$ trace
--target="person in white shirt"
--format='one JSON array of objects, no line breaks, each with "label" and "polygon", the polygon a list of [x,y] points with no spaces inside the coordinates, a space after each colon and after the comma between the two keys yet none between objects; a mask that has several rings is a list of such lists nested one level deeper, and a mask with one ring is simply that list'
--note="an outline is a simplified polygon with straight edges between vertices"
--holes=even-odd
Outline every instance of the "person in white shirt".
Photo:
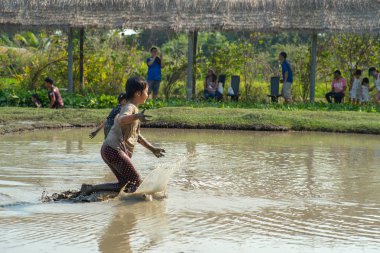
[{"label": "person in white shirt", "polygon": [[351,88],[350,93],[351,104],[357,104],[359,101],[359,97],[361,89],[361,82],[360,78],[362,73],[362,71],[358,69],[355,71],[354,78]]},{"label": "person in white shirt", "polygon": [[361,87],[358,99],[359,99],[360,104],[366,104],[370,101],[369,88],[369,80],[367,77],[362,79]]},{"label": "person in white shirt", "polygon": [[380,74],[379,70],[374,67],[371,67],[369,70],[369,75],[374,77],[375,85],[371,88],[368,90],[370,91],[374,90],[376,87],[377,91],[377,94],[375,96],[375,102],[378,104],[380,104]]}]

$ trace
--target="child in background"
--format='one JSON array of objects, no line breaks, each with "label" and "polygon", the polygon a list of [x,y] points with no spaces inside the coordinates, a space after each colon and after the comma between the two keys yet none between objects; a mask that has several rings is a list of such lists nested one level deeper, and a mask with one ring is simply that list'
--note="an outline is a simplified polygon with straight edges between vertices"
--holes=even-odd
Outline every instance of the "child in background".
[{"label": "child in background", "polygon": [[101,148],[101,155],[104,161],[109,167],[116,177],[118,181],[117,183],[109,183],[94,185],[83,184],[81,190],[81,195],[87,195],[93,192],[102,191],[114,191],[118,192],[125,186],[125,192],[130,193],[136,191],[142,180],[139,174],[132,163],[131,159],[135,145],[139,143],[151,151],[157,157],[162,157],[165,150],[160,148],[155,147],[142,137],[140,133],[140,122],[147,121],[147,116],[143,114],[145,110],[140,113],[138,111],[138,106],[144,103],[148,97],[148,84],[142,77],[132,77],[127,80],[126,94],[127,104],[123,106],[119,114],[115,117],[115,122]]},{"label": "child in background", "polygon": [[361,89],[361,82],[360,78],[362,73],[362,71],[358,69],[358,70],[355,71],[354,78],[350,92],[351,103],[353,104],[357,104],[359,101],[359,97]]},{"label": "child in background", "polygon": [[359,101],[361,104],[365,104],[369,102],[370,101],[369,88],[369,79],[364,77],[361,85],[361,89],[359,95]]},{"label": "child in background", "polygon": [[380,104],[380,74],[379,70],[374,67],[371,67],[369,70],[369,75],[374,77],[375,85],[371,88],[368,90],[370,91],[374,90],[376,87],[377,91],[377,94],[375,96],[375,102],[378,104]]},{"label": "child in background", "polygon": [[94,138],[100,130],[104,127],[104,135],[106,140],[108,134],[114,123],[114,120],[117,114],[119,114],[122,106],[124,106],[127,102],[126,98],[125,97],[125,93],[121,93],[118,97],[118,105],[114,108],[112,110],[109,114],[105,121],[104,121],[99,125],[97,129],[93,131],[89,134],[89,138]]},{"label": "child in background", "polygon": [[33,105],[37,108],[41,108],[42,107],[42,103],[38,95],[36,94],[32,94],[32,101]]}]

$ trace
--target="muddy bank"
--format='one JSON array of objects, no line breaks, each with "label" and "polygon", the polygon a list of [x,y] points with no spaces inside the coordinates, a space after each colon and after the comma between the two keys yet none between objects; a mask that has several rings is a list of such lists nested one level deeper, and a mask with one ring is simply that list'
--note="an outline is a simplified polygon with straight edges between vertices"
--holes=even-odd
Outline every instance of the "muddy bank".
[{"label": "muddy bank", "polygon": [[288,131],[291,130],[287,127],[282,126],[266,125],[261,124],[255,125],[232,125],[210,124],[195,124],[195,125],[183,123],[179,123],[157,122],[148,122],[150,123],[146,123],[142,124],[142,127],[149,128],[165,128],[188,129],[208,129],[231,130],[240,130],[263,131]]},{"label": "muddy bank", "polygon": [[[257,131],[275,131],[279,132],[294,131],[319,132],[351,133],[360,134],[373,134],[377,135],[380,133],[377,131],[373,131],[365,129],[339,130],[327,128],[315,129],[309,129],[306,127],[302,127],[295,129],[290,128],[285,126],[267,125],[263,124],[251,125],[240,125],[202,124],[173,123],[167,122],[150,122],[148,123],[144,123],[140,126],[143,128],[151,128],[184,129],[204,129],[227,130]],[[8,126],[0,125],[0,135],[12,134],[25,132],[39,130],[57,129],[78,128],[93,128],[97,127],[97,124],[77,124],[73,125],[69,124],[50,124],[52,123],[44,124],[39,123],[37,124],[24,125],[12,126]]]},{"label": "muddy bank", "polygon": [[[152,116],[152,121],[142,124],[142,127],[153,128],[209,129],[232,130],[263,131],[308,131],[346,133],[375,134],[380,134],[380,113],[374,113],[343,111],[335,112],[298,110],[294,111],[285,111],[269,109],[209,108],[168,107],[166,108],[154,109],[150,110],[148,115]],[[37,110],[30,108],[0,108],[0,135],[43,129],[53,129],[83,127],[90,127],[94,128],[102,122],[109,113],[109,109],[76,109],[54,110],[45,109]]]},{"label": "muddy bank", "polygon": [[[154,122],[150,123],[144,123],[140,126],[143,128],[161,128],[184,129],[208,129],[231,130],[236,130],[259,131],[287,131],[291,130],[287,127],[270,125],[250,125],[246,126],[242,125],[231,125],[209,124],[197,124],[195,125],[183,123]],[[55,129],[76,128],[94,128],[98,125],[94,124],[80,124],[76,125],[66,124],[45,124],[37,123],[39,124],[21,125],[13,127],[11,126],[6,126],[0,127],[0,135],[2,135],[18,133],[37,130]]]},{"label": "muddy bank", "polygon": [[37,124],[32,123],[27,125],[23,124],[11,125],[0,125],[0,135],[2,135],[18,133],[26,132],[38,130],[61,129],[74,128],[90,128],[98,126],[95,124],[78,124],[74,125],[70,124],[63,124],[65,123],[59,124],[53,124],[49,123],[45,124],[41,123],[35,123]]}]

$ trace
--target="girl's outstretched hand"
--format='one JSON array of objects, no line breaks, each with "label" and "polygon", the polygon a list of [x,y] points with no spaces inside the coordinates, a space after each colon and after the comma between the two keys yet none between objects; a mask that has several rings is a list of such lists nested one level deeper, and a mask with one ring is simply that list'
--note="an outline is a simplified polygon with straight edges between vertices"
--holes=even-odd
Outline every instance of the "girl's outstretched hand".
[{"label": "girl's outstretched hand", "polygon": [[89,134],[89,138],[92,139],[96,136],[98,132],[96,131],[94,131]]},{"label": "girl's outstretched hand", "polygon": [[153,154],[158,158],[162,157],[165,155],[162,153],[165,153],[165,150],[161,148],[155,148],[155,146],[152,150]]},{"label": "girl's outstretched hand", "polygon": [[142,122],[145,122],[150,120],[148,118],[152,116],[147,115],[143,114],[145,113],[145,109],[141,112],[136,114],[138,119]]}]

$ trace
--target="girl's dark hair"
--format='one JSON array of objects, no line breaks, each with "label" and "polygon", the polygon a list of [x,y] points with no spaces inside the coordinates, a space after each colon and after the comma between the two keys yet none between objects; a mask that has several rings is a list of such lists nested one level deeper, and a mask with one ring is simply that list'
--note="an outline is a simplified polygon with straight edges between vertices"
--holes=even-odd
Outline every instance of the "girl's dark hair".
[{"label": "girl's dark hair", "polygon": [[153,46],[152,48],[151,46],[150,52],[152,52],[154,50],[158,50],[157,47]]},{"label": "girl's dark hair", "polygon": [[49,77],[46,77],[45,80],[45,82],[52,84],[55,82]]},{"label": "girl's dark hair", "polygon": [[358,69],[355,71],[355,75],[359,75],[359,77],[362,73],[362,70]]},{"label": "girl's dark hair", "polygon": [[127,99],[125,97],[126,94],[125,93],[121,93],[119,94],[117,99],[119,104],[120,104],[123,99]]},{"label": "girl's dark hair", "polygon": [[377,71],[378,73],[378,70],[374,67],[370,67],[368,71],[368,74],[370,75],[373,73],[371,72]]},{"label": "girl's dark hair", "polygon": [[363,77],[362,84],[366,83],[369,83],[369,80],[366,76],[364,79]]},{"label": "girl's dark hair", "polygon": [[39,98],[38,94],[34,93],[33,95],[32,93],[32,99],[33,97],[36,101],[37,102],[42,103],[40,97]]},{"label": "girl's dark hair", "polygon": [[209,72],[213,73],[211,74],[212,76],[212,81],[215,82],[217,81],[217,76],[214,70],[212,69],[208,69],[208,73]]},{"label": "girl's dark hair", "polygon": [[126,83],[126,88],[125,99],[129,99],[133,98],[135,93],[138,92],[143,92],[146,88],[148,84],[147,83],[144,78],[140,77],[132,77],[128,79]]},{"label": "girl's dark hair", "polygon": [[287,53],[285,52],[281,52],[280,54],[283,58],[284,57],[285,60],[287,57]]}]

